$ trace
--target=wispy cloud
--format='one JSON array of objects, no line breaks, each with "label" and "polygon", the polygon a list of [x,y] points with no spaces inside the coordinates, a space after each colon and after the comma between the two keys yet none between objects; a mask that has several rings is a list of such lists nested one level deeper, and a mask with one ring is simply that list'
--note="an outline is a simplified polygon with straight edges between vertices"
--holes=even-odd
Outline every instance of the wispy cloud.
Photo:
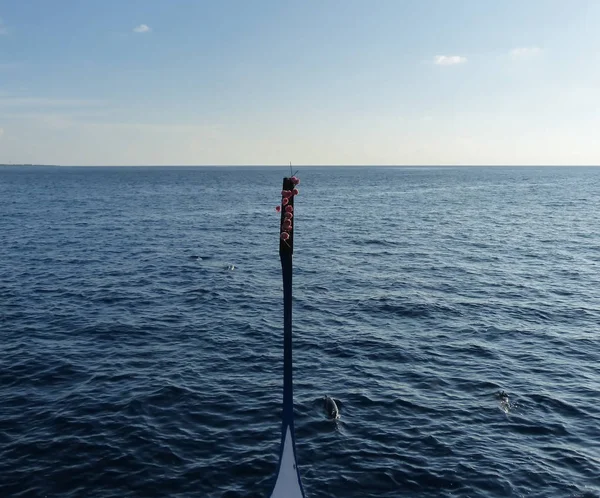
[{"label": "wispy cloud", "polygon": [[103,101],[75,99],[58,99],[39,97],[27,97],[4,95],[0,94],[0,108],[5,107],[34,107],[39,108],[90,107],[103,106]]},{"label": "wispy cloud", "polygon": [[0,138],[2,137],[4,133],[4,129],[2,128],[0,128]]},{"label": "wispy cloud", "polygon": [[151,31],[151,29],[148,25],[144,24],[140,24],[140,25],[133,28],[133,32],[138,33],[147,33]]},{"label": "wispy cloud", "polygon": [[24,126],[32,129],[37,128],[59,130],[71,128],[76,129],[94,124],[107,122],[114,114],[113,110],[107,109],[42,109],[18,108],[16,109],[2,110],[2,116],[4,120],[17,126]]},{"label": "wispy cloud", "polygon": [[463,64],[467,62],[467,58],[465,57],[456,55],[452,56],[440,55],[434,56],[434,64],[444,66]]},{"label": "wispy cloud", "polygon": [[538,55],[542,52],[541,48],[533,46],[534,47],[519,47],[511,50],[510,53],[511,56],[516,59],[527,58],[533,57]]},{"label": "wispy cloud", "polygon": [[62,98],[33,97],[9,94],[0,91],[0,113],[6,120],[20,122],[27,122],[37,126],[54,129],[62,129],[74,126],[81,122],[87,122],[97,118],[102,119],[111,113],[106,101]]},{"label": "wispy cloud", "polygon": [[8,30],[1,17],[0,20],[0,36],[2,35],[6,35],[8,34]]}]

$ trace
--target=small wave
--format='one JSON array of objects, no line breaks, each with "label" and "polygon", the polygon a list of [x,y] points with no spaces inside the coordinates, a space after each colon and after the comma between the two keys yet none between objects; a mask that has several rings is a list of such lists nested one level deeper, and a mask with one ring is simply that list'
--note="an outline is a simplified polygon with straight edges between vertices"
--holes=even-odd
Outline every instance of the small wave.
[{"label": "small wave", "polygon": [[383,297],[384,298],[374,298],[363,301],[359,303],[359,309],[366,311],[373,314],[391,314],[399,317],[414,318],[424,318],[431,317],[435,315],[449,315],[460,316],[461,314],[459,310],[450,306],[433,303],[403,302],[399,299]]},{"label": "small wave", "polygon": [[359,239],[353,241],[355,245],[360,246],[372,246],[391,247],[396,245],[396,241],[391,241],[384,238],[379,239]]},{"label": "small wave", "polygon": [[549,435],[558,436],[566,436],[570,434],[565,425],[558,423],[550,423],[546,422],[537,424],[523,420],[516,422],[513,417],[513,422],[511,425],[511,429],[519,434],[537,436]]},{"label": "small wave", "polygon": [[572,404],[552,396],[543,394],[534,394],[527,395],[527,399],[547,412],[557,413],[559,415],[581,418],[586,417],[586,413],[576,406]]}]

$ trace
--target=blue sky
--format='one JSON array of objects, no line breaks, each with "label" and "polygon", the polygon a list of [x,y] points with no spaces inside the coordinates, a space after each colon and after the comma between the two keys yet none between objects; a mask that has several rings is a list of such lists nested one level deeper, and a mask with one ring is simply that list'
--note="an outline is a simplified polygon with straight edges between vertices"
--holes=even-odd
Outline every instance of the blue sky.
[{"label": "blue sky", "polygon": [[595,0],[496,1],[480,0],[275,1],[118,0],[0,0],[0,162],[28,162],[74,165],[187,164],[371,164],[392,165],[455,164],[600,164],[600,29],[600,3]]}]

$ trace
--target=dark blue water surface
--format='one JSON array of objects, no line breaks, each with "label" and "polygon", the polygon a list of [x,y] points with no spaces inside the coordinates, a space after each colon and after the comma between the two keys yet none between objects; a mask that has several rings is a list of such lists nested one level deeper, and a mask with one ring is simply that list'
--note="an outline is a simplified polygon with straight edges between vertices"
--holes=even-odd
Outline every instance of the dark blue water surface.
[{"label": "dark blue water surface", "polygon": [[[300,168],[301,191],[295,205],[294,344],[297,450],[300,470],[308,497],[600,497],[600,168]],[[278,251],[279,216],[275,213],[286,168],[0,168],[0,497],[267,497],[274,482],[279,447],[282,376],[282,290]],[[320,400],[326,393],[342,401],[340,421],[327,420]]]}]

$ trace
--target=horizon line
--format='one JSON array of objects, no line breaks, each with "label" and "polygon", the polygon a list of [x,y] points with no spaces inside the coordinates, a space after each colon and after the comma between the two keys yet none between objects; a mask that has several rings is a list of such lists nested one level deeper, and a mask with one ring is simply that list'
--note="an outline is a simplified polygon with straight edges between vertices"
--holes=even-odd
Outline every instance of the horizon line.
[{"label": "horizon line", "polygon": [[[483,167],[487,168],[508,167],[530,168],[533,167],[600,167],[600,164],[419,164],[415,165],[407,164],[295,164],[291,167],[363,167],[392,168],[427,168],[436,167],[440,168],[463,167]],[[125,167],[150,167],[154,168],[167,167],[182,167],[197,168],[201,167],[212,168],[246,167],[253,168],[263,167],[266,168],[289,168],[290,164],[225,164],[221,165],[209,164],[122,164],[118,165],[96,164],[48,164],[26,163],[0,163],[0,167],[82,167],[80,168],[91,167],[122,168]]]}]

